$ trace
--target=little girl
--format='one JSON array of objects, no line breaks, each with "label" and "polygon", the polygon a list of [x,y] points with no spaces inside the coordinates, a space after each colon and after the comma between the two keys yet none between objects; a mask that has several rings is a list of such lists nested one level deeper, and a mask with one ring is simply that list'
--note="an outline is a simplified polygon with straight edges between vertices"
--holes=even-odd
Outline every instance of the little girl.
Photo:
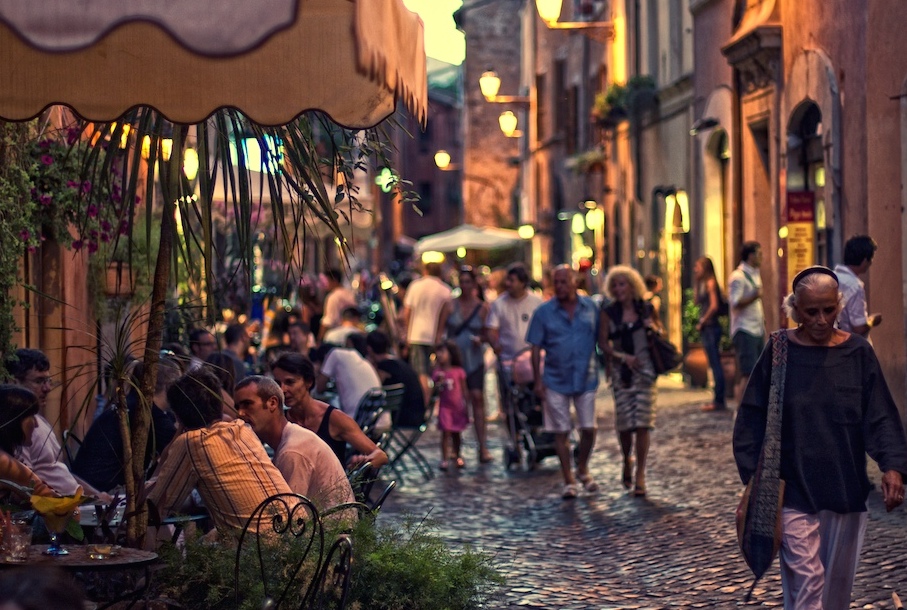
[{"label": "little girl", "polygon": [[[469,416],[467,408],[467,397],[466,374],[462,367],[459,349],[453,341],[447,341],[436,348],[437,365],[432,376],[435,385],[440,387],[438,415],[439,427],[442,431],[441,449],[442,455],[440,469],[446,471],[449,466],[449,460],[454,459],[457,468],[463,468],[466,462],[460,457],[461,441],[461,432],[469,426]],[[451,452],[451,440],[453,447]]]}]

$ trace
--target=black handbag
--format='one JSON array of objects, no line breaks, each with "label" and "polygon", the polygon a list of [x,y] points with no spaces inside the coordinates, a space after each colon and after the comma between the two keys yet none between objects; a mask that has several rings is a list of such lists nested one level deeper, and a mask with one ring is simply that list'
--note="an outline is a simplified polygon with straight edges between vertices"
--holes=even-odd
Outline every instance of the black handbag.
[{"label": "black handbag", "polygon": [[659,375],[664,374],[678,367],[682,361],[682,355],[676,346],[655,330],[651,328],[647,328],[646,333],[651,357],[655,371]]}]

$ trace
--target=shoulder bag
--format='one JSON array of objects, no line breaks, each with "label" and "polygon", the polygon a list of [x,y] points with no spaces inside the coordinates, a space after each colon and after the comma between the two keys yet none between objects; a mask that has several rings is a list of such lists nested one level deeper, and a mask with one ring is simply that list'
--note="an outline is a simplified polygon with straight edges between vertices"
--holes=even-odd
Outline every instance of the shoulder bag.
[{"label": "shoulder bag", "polygon": [[676,346],[654,329],[650,327],[646,329],[646,333],[650,354],[656,374],[660,375],[668,372],[674,369],[682,363],[682,356]]},{"label": "shoulder bag", "polygon": [[787,332],[783,329],[772,333],[772,366],[765,434],[756,471],[748,482],[736,512],[737,537],[743,557],[756,578],[747,595],[748,601],[756,584],[771,565],[780,548],[782,536],[782,509],[784,494],[784,481],[780,479],[781,432],[782,407],[785,381],[788,339]]}]

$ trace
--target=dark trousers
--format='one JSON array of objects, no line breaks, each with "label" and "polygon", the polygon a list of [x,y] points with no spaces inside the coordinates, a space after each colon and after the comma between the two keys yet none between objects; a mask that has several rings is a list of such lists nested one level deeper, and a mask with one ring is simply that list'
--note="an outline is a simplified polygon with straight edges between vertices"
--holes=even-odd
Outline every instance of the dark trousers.
[{"label": "dark trousers", "polygon": [[714,393],[715,396],[714,401],[717,407],[725,405],[725,379],[721,362],[719,345],[722,333],[721,327],[717,325],[709,325],[703,327],[701,331],[701,339],[708,358],[708,362],[713,374],[715,384]]}]

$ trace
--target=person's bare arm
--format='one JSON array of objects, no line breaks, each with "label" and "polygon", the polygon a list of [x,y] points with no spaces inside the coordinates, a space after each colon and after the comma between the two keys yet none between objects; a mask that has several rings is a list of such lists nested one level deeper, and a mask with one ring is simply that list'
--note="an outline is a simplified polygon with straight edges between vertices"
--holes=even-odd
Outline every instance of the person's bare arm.
[{"label": "person's bare arm", "polygon": [[324,374],[319,372],[316,378],[316,390],[320,393],[326,392],[325,391],[330,378]]},{"label": "person's bare arm", "polygon": [[388,458],[385,452],[378,447],[373,441],[366,436],[352,418],[337,409],[331,412],[329,424],[330,435],[334,438],[341,439],[350,445],[356,453],[350,458],[348,466],[357,466],[366,462],[371,462],[373,468],[378,468],[388,462]]},{"label": "person's bare arm", "polygon": [[531,364],[533,372],[533,376],[535,381],[534,386],[534,390],[537,396],[544,399],[545,393],[545,388],[541,376],[541,346],[533,345],[531,349]]},{"label": "person's bare arm", "polygon": [[453,300],[448,300],[443,305],[439,313],[438,323],[434,337],[434,341],[435,345],[440,344],[445,334],[446,325],[452,309]]}]

